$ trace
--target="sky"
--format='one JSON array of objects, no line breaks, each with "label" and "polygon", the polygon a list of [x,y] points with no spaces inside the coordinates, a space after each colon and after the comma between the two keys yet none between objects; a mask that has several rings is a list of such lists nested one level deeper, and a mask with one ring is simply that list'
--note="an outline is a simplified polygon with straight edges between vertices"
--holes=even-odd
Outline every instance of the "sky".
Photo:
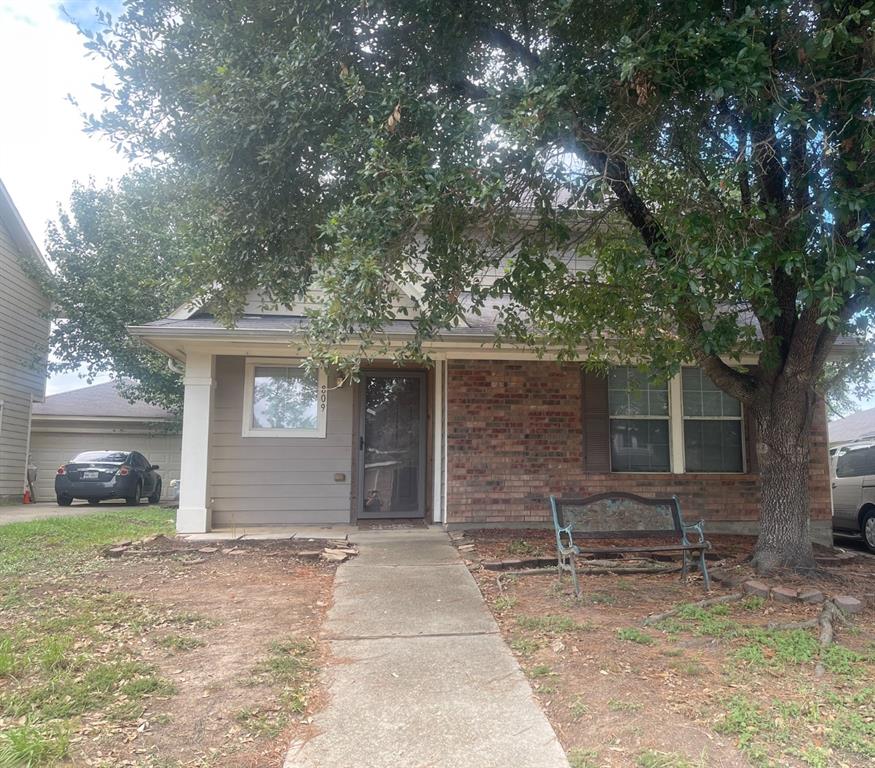
[{"label": "sky", "polygon": [[[92,177],[101,182],[121,176],[128,164],[107,141],[84,133],[79,109],[69,102],[68,95],[74,96],[85,111],[100,111],[101,102],[91,83],[105,81],[107,74],[100,61],[86,56],[82,36],[64,14],[62,7],[82,25],[93,26],[97,0],[0,0],[0,123],[0,175],[32,235],[40,246],[44,246],[47,221],[55,217],[58,204],[68,199],[74,181]],[[85,386],[86,382],[75,373],[52,375],[46,388],[49,394]],[[120,11],[121,0],[100,0],[98,5],[115,15]]]}]

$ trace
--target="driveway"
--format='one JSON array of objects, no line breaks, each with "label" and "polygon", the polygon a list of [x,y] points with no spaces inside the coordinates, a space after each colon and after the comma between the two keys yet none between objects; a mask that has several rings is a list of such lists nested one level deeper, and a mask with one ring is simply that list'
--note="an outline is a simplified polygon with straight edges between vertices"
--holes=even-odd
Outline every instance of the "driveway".
[{"label": "driveway", "polygon": [[42,502],[37,504],[19,505],[0,505],[0,525],[19,522],[60,517],[74,517],[126,506],[124,502],[117,504],[109,502],[103,503],[96,507],[88,506],[86,502],[75,503],[68,507],[61,507],[54,503]]}]

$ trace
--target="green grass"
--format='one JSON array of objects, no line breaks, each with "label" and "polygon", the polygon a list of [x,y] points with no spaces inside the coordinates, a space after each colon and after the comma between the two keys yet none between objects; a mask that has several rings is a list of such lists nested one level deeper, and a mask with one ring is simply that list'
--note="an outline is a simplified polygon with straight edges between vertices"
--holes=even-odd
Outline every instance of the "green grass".
[{"label": "green grass", "polygon": [[830,747],[869,761],[875,760],[875,724],[870,713],[875,710],[875,688],[869,687],[852,694],[840,694],[833,692],[826,696],[813,692],[804,704],[775,700],[765,703],[755,701],[745,696],[734,697],[726,705],[724,716],[714,726],[718,733],[735,736],[741,748],[754,765],[773,765],[772,756],[776,753],[801,757],[808,765],[817,766],[829,764],[823,762],[825,752],[820,744],[805,743],[806,735],[814,731],[819,732]]},{"label": "green grass", "polygon": [[511,641],[510,646],[514,651],[522,656],[528,656],[534,653],[540,648],[540,644],[535,640],[523,637],[516,637]]},{"label": "green grass", "polygon": [[644,645],[649,645],[654,643],[655,639],[650,635],[634,627],[627,628],[622,628],[617,630],[617,635],[619,639],[628,642]]},{"label": "green grass", "polygon": [[740,604],[743,609],[750,612],[759,612],[766,606],[766,600],[762,596],[750,595],[742,600]]},{"label": "green grass", "polygon": [[683,756],[675,753],[668,753],[652,750],[646,750],[638,755],[635,765],[639,768],[698,768],[704,764],[700,762],[695,764]]},{"label": "green grass", "polygon": [[4,595],[0,621],[0,720],[13,725],[0,732],[0,768],[19,766],[33,767],[55,764],[63,760],[80,717],[89,713],[120,724],[135,721],[142,713],[148,700],[173,694],[173,686],[137,655],[137,644],[144,630],[173,619],[169,612],[157,610],[125,594],[83,588],[81,573],[107,564],[100,551],[116,541],[172,532],[172,511],[155,508],[137,508],[76,517],[23,522],[0,526],[0,590]]},{"label": "green grass", "polygon": [[570,750],[567,754],[568,761],[571,768],[599,768],[598,757],[597,751],[592,749],[586,749],[576,748]]},{"label": "green grass", "polygon": [[172,634],[164,637],[158,640],[157,644],[161,647],[169,650],[182,652],[191,650],[205,645],[204,641],[195,637],[184,635]]},{"label": "green grass", "polygon": [[268,684],[279,687],[281,707],[268,710],[249,708],[239,711],[234,719],[251,734],[257,737],[274,737],[284,729],[292,714],[302,714],[307,708],[309,691],[318,672],[315,662],[316,645],[311,641],[292,637],[285,640],[272,642],[269,646],[267,656],[254,667],[250,680],[251,685]]},{"label": "green grass", "polygon": [[498,613],[502,613],[513,608],[517,603],[517,597],[502,595],[495,599],[493,606]]},{"label": "green grass", "polygon": [[575,721],[579,720],[589,712],[589,708],[582,698],[579,697],[572,703],[569,709],[572,717]]},{"label": "green grass", "polygon": [[133,540],[157,533],[173,533],[173,511],[156,507],[142,507],[76,517],[56,518],[7,524],[0,526],[0,578],[11,575],[16,577],[35,572],[42,574],[59,567],[68,568],[90,558],[104,547],[121,540]]},{"label": "green grass", "polygon": [[521,628],[552,635],[557,635],[570,632],[589,631],[592,629],[592,625],[580,623],[568,616],[555,615],[539,616],[532,616],[522,615],[517,618],[517,623]]},{"label": "green grass", "polygon": [[616,712],[623,712],[632,713],[640,711],[643,707],[643,703],[625,700],[612,699],[608,701],[608,710]]},{"label": "green grass", "polygon": [[9,727],[0,733],[0,768],[30,768],[34,766],[51,765],[60,761],[67,753],[70,735],[65,727],[55,724],[34,725],[25,721],[25,724]]},{"label": "green grass", "polygon": [[781,668],[789,664],[799,665],[813,661],[819,655],[819,642],[811,632],[804,630],[774,630],[752,629],[743,631],[742,636],[747,642],[735,652],[734,659],[755,665]]},{"label": "green grass", "polygon": [[542,664],[533,667],[529,672],[530,676],[534,678],[540,678],[553,676],[555,674],[550,666]]}]

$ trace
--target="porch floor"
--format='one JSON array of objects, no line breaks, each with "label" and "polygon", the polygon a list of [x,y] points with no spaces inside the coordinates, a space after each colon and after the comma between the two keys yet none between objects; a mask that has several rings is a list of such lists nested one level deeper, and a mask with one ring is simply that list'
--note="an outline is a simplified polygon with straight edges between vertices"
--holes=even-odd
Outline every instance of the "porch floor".
[{"label": "porch floor", "polygon": [[189,541],[220,541],[251,540],[328,539],[347,540],[358,533],[369,532],[417,530],[421,532],[427,530],[442,531],[442,525],[427,525],[419,521],[412,521],[408,524],[393,520],[389,521],[369,520],[362,522],[361,526],[351,525],[301,525],[279,526],[240,526],[232,528],[216,528],[206,533],[178,534],[182,538]]}]

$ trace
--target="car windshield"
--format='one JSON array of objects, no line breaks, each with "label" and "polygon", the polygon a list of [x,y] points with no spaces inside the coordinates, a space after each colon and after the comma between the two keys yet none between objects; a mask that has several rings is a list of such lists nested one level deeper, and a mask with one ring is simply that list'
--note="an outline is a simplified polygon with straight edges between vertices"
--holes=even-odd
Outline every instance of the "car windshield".
[{"label": "car windshield", "polygon": [[92,462],[115,463],[124,463],[129,454],[127,452],[113,451],[90,451],[78,454],[71,463],[85,463]]}]

